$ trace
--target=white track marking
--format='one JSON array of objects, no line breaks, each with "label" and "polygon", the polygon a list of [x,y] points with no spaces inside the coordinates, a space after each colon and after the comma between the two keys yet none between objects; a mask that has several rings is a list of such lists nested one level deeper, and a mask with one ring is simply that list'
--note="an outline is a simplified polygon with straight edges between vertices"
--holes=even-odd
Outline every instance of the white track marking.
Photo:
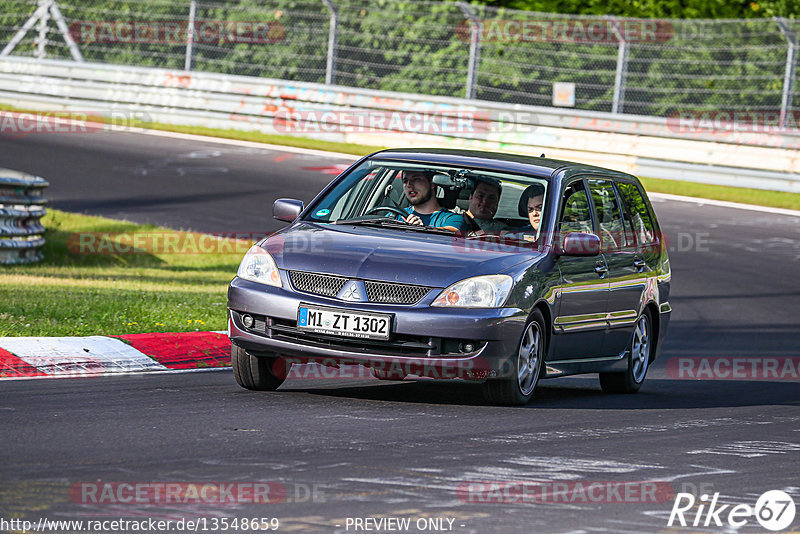
[{"label": "white track marking", "polygon": [[784,442],[762,441],[739,441],[708,448],[689,451],[688,454],[704,454],[727,455],[735,456],[745,458],[754,458],[769,455],[800,451],[800,444]]},{"label": "white track marking", "polygon": [[[191,141],[222,144],[235,146],[239,146],[284,152],[313,155],[330,158],[334,158],[347,159],[354,162],[361,157],[355,155],[295,147],[232,139],[221,138],[192,134],[173,132],[158,130],[138,129],[134,132],[147,135],[171,138]],[[110,126],[106,129],[112,129]]]}]

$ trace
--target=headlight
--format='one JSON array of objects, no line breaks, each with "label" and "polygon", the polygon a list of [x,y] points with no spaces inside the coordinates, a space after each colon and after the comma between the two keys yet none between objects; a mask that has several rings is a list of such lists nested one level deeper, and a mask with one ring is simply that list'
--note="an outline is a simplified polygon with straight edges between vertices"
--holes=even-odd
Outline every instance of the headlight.
[{"label": "headlight", "polygon": [[495,308],[503,305],[513,284],[512,278],[507,275],[488,275],[470,278],[457,282],[446,289],[435,299],[431,306],[442,307]]},{"label": "headlight", "polygon": [[254,245],[248,250],[240,264],[237,273],[237,277],[247,280],[269,285],[280,287],[282,286],[281,278],[275,262],[269,253],[258,245]]}]

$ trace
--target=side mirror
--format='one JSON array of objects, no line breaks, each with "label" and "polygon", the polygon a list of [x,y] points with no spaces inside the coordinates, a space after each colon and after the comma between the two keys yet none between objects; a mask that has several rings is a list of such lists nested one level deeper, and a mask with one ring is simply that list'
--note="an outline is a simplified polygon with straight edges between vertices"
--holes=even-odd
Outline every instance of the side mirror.
[{"label": "side mirror", "polygon": [[564,237],[562,250],[562,254],[566,256],[570,256],[587,257],[596,256],[600,253],[601,245],[600,237],[592,233],[572,232]]},{"label": "side mirror", "polygon": [[286,222],[292,222],[297,219],[297,218],[303,209],[303,202],[295,199],[290,199],[283,198],[275,200],[273,207],[273,217],[278,220]]}]

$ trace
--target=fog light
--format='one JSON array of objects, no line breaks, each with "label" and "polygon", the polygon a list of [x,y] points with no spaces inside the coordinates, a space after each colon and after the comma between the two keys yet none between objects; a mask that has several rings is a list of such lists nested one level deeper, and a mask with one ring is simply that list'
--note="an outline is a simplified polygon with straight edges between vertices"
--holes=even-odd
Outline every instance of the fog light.
[{"label": "fog light", "polygon": [[475,351],[476,347],[474,343],[468,342],[464,342],[466,343],[461,343],[459,346],[459,351],[463,353],[467,353]]},{"label": "fog light", "polygon": [[247,328],[252,328],[253,324],[254,324],[254,320],[252,316],[248,314],[244,314],[242,317],[242,321],[243,325]]}]

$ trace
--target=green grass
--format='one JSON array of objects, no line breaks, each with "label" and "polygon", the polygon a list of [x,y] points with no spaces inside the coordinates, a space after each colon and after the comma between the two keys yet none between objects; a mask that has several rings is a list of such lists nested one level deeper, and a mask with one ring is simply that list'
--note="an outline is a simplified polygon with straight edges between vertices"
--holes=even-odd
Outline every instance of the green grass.
[{"label": "green grass", "polygon": [[251,132],[210,128],[194,126],[166,125],[168,124],[138,122],[135,126],[143,128],[231,139],[250,141],[278,145],[357,155],[359,156],[366,155],[389,147],[383,146],[372,146],[317,140],[309,138],[286,136],[256,132]]},{"label": "green grass", "polygon": [[226,286],[235,274],[239,261],[250,243],[221,241],[223,253],[177,253],[175,246],[164,254],[144,247],[135,254],[97,255],[76,254],[67,244],[71,234],[85,232],[129,233],[146,231],[147,235],[173,236],[185,243],[205,243],[204,250],[218,250],[210,241],[200,242],[199,235],[162,229],[157,227],[50,210],[43,220],[47,228],[44,260],[37,264],[0,267],[0,336],[76,336],[155,332],[226,330]]},{"label": "green grass", "polygon": [[694,197],[727,201],[796,210],[800,210],[800,194],[784,192],[696,183],[643,177],[641,179],[647,191],[673,194]]},{"label": "green grass", "polygon": [[[659,179],[643,177],[642,181],[648,191],[674,194],[693,197],[719,200],[773,207],[800,210],[800,194],[725,186],[713,185],[691,182]],[[307,138],[266,134],[259,132],[250,132],[191,126],[185,126],[136,121],[132,121],[131,126],[150,129],[257,142],[359,155],[365,155],[388,147],[362,145],[315,140]],[[25,110],[0,104],[0,110],[35,113],[46,113],[33,110]],[[102,117],[92,117],[95,121],[110,122]]]}]

